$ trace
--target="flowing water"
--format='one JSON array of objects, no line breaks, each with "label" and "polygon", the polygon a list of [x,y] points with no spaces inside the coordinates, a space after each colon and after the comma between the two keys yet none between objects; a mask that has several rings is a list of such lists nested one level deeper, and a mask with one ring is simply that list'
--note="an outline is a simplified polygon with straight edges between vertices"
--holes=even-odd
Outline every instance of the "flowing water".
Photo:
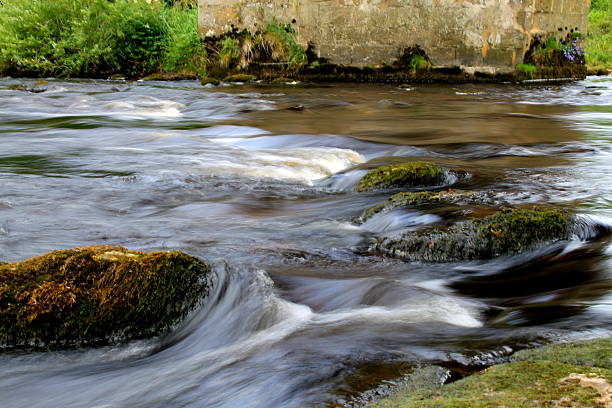
[{"label": "flowing water", "polygon": [[[174,331],[162,337],[99,348],[49,352],[13,352],[0,354],[0,406],[5,407],[294,407],[351,405],[359,393],[394,380],[418,365],[439,364],[458,374],[502,360],[514,350],[547,341],[612,336],[612,244],[604,232],[612,223],[612,79],[594,77],[568,84],[420,86],[404,90],[388,85],[201,86],[195,82],[54,81],[38,86],[34,80],[0,79],[0,261],[15,261],[56,249],[108,243],[144,251],[177,249],[214,262],[215,289],[208,300]],[[570,240],[521,254],[489,261],[436,264],[403,262],[366,251],[370,242],[381,234],[454,222],[491,211],[492,207],[544,204],[576,210],[583,230]],[[392,211],[359,224],[361,211],[389,197],[389,192],[355,193],[352,188],[369,167],[410,159],[424,159],[467,172],[467,177],[449,179],[437,189],[457,188],[490,192],[495,202],[469,206],[442,205]]]}]

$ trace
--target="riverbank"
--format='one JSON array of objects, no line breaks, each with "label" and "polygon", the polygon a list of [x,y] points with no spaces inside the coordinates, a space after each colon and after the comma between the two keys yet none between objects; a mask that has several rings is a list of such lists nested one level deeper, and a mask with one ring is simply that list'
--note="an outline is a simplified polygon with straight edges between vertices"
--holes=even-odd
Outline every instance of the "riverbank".
[{"label": "riverbank", "polygon": [[85,0],[48,2],[7,0],[0,7],[0,75],[16,77],[111,78],[169,80],[201,78],[207,83],[223,80],[236,74],[252,75],[259,80],[270,81],[282,79],[321,82],[438,83],[494,83],[517,82],[545,79],[580,79],[589,74],[606,75],[612,70],[611,19],[610,0],[593,1],[590,17],[591,31],[586,39],[589,48],[585,54],[585,39],[576,32],[561,41],[540,38],[534,42],[523,63],[517,65],[515,71],[502,73],[473,72],[459,68],[439,67],[418,47],[409,48],[390,65],[354,67],[334,65],[316,57],[313,51],[299,46],[291,25],[272,21],[256,33],[234,31],[218,37],[202,39],[197,28],[197,1],[144,0],[130,1]]},{"label": "riverbank", "polygon": [[589,15],[589,32],[587,38],[586,63],[590,74],[608,75],[612,74],[612,0],[592,0],[591,9]]},{"label": "riverbank", "polygon": [[397,389],[393,395],[370,404],[366,408],[467,407],[556,407],[562,406],[575,407],[608,407],[612,402],[612,360],[609,353],[612,348],[612,338],[579,342],[555,344],[533,349],[520,351],[512,355],[509,362],[492,366],[482,371],[447,385],[438,385],[444,370],[430,367],[415,370]]}]

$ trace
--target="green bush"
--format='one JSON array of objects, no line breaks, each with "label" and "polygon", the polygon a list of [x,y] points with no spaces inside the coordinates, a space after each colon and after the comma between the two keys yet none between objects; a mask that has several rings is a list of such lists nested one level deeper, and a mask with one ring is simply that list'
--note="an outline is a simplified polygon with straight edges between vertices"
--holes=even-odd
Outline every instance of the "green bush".
[{"label": "green bush", "polygon": [[39,76],[61,76],[94,77],[122,74],[132,77],[139,77],[154,72],[201,71],[207,57],[197,30],[197,9],[193,7],[165,7],[160,1],[131,0],[5,0],[0,8],[0,74]]},{"label": "green bush", "polygon": [[200,76],[205,76],[207,59],[207,54],[201,38],[198,32],[198,14],[197,7],[189,6],[188,0],[183,0],[187,6],[183,7],[176,6],[171,8],[165,8],[163,14],[168,26],[168,34],[164,46],[164,50],[162,62],[163,70],[170,73],[192,72]]},{"label": "green bush", "polygon": [[591,67],[598,68],[612,68],[612,0],[593,0],[591,6],[591,10],[589,14],[589,32],[587,38],[586,63]]}]

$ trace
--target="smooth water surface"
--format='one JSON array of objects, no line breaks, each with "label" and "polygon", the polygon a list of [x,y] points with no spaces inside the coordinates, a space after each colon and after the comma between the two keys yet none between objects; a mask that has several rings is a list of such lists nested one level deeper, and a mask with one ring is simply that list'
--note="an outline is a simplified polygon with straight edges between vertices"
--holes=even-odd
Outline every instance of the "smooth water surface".
[{"label": "smooth water surface", "polygon": [[[108,243],[145,251],[177,249],[215,262],[215,288],[212,296],[179,327],[165,337],[94,349],[34,353],[18,352],[0,354],[0,397],[2,407],[296,407],[345,405],[360,392],[406,373],[416,365],[433,363],[467,370],[503,359],[515,349],[548,341],[612,335],[612,245],[604,232],[612,223],[612,78],[593,78],[568,84],[419,86],[406,90],[387,85],[252,85],[205,88],[194,82],[54,81],[38,86],[34,80],[0,79],[0,261],[15,261],[56,249]],[[409,263],[368,252],[369,243],[382,234],[455,222],[499,208],[543,204],[576,210],[584,231],[572,239],[515,256],[486,261],[441,264]],[[426,159],[468,174],[465,178],[450,177],[438,189],[456,188],[491,192],[494,204],[406,209],[383,214],[361,224],[358,219],[364,209],[389,197],[389,192],[355,193],[352,188],[369,167],[410,159]],[[18,89],[18,83],[43,93]]]}]

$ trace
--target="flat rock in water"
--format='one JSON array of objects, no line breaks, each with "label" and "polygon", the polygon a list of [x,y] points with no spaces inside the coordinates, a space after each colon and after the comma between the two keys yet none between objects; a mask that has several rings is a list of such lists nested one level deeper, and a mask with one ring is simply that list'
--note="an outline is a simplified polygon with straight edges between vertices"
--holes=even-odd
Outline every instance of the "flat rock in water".
[{"label": "flat rock in water", "polygon": [[375,244],[375,248],[386,254],[409,260],[433,262],[444,262],[492,258],[521,252],[545,243],[569,238],[572,229],[573,217],[562,211],[538,208],[504,210],[483,218],[463,222],[447,227],[438,227],[420,231],[409,231],[397,236],[380,238]]},{"label": "flat rock in water", "polygon": [[177,323],[207,295],[210,285],[210,265],[192,256],[177,251],[145,253],[115,246],[93,246],[81,248],[54,251],[22,261],[0,265],[0,348],[45,347],[59,348],[86,345],[105,344],[112,340],[129,340],[163,333]]}]

